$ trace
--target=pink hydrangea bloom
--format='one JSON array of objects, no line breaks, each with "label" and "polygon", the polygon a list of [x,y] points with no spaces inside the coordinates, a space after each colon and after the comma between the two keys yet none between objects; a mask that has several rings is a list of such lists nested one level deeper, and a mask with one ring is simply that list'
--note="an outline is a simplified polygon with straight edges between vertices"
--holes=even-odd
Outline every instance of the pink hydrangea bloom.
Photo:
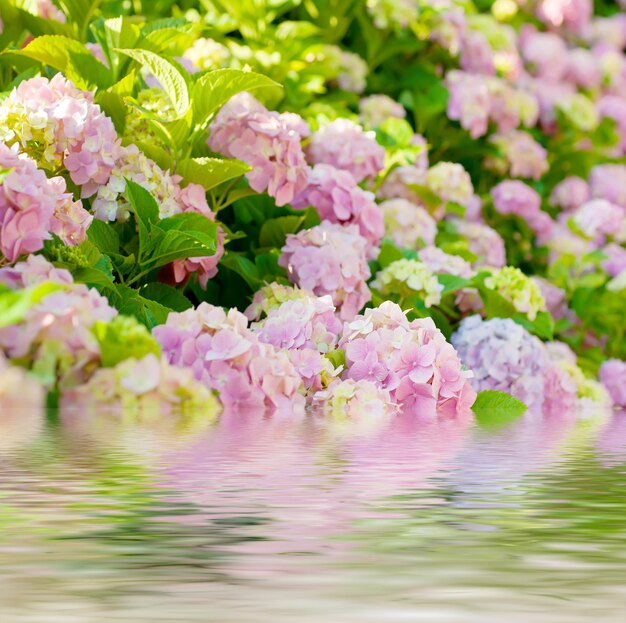
[{"label": "pink hydrangea bloom", "polygon": [[506,158],[507,164],[506,171],[513,177],[531,178],[538,180],[546,173],[549,167],[547,159],[547,151],[526,132],[514,130],[503,134],[494,134],[489,140],[496,145]]},{"label": "pink hydrangea bloom", "polygon": [[475,223],[460,219],[451,219],[457,233],[467,240],[469,250],[478,257],[473,263],[474,268],[481,267],[489,267],[498,268],[503,267],[506,263],[505,247],[504,242],[500,235],[492,228],[482,223]]},{"label": "pink hydrangea bloom", "polygon": [[345,380],[335,380],[326,389],[315,394],[313,404],[326,417],[341,420],[346,419],[354,421],[375,421],[384,420],[393,413],[393,405],[389,392],[373,382],[363,379],[359,380],[347,379]]},{"label": "pink hydrangea bloom", "polygon": [[235,309],[227,311],[202,302],[196,309],[170,314],[165,325],[159,325],[153,329],[153,334],[161,344],[163,353],[170,363],[192,370],[195,378],[217,392],[224,406],[237,412],[262,412],[266,410],[275,411],[288,415],[300,414],[304,406],[303,386],[301,378],[288,357],[287,353],[261,341],[258,336],[249,329],[246,317]]},{"label": "pink hydrangea bloom", "polygon": [[[206,289],[208,281],[218,273],[217,265],[224,253],[224,243],[225,235],[222,229],[218,227],[216,252],[211,256],[195,257],[173,261],[174,278],[177,283],[184,282],[190,275],[195,274],[202,288]],[[206,195],[203,187],[197,184],[190,184],[180,191],[177,198],[183,212],[195,212],[203,215],[214,221],[216,216],[209,207],[206,199]]]},{"label": "pink hydrangea bloom", "polygon": [[622,208],[604,199],[592,199],[578,207],[572,212],[571,217],[579,230],[583,232],[584,235],[593,240],[596,246],[600,246],[604,244],[607,236],[617,237],[620,240],[626,240],[626,229],[624,221],[624,212]]},{"label": "pink hydrangea bloom", "polygon": [[541,198],[535,190],[522,182],[513,180],[506,180],[491,189],[491,194],[496,211],[504,215],[508,214],[515,215],[523,219],[536,234],[540,243],[551,238],[554,228],[554,223],[547,213],[541,210]]},{"label": "pink hydrangea bloom", "polygon": [[68,270],[55,267],[41,255],[29,255],[24,261],[16,263],[12,266],[7,266],[0,268],[0,282],[12,289],[26,288],[32,286],[48,281],[62,285],[70,285],[74,284],[72,275]]},{"label": "pink hydrangea bloom", "polygon": [[534,75],[540,78],[555,81],[559,81],[567,71],[568,50],[565,41],[556,34],[537,31],[533,26],[526,25],[521,28],[519,40],[521,54],[529,71]]},{"label": "pink hydrangea bloom", "polygon": [[380,204],[384,219],[385,229],[385,235],[393,240],[396,245],[409,249],[415,249],[421,241],[428,245],[433,245],[437,232],[437,226],[436,222],[426,209],[406,199],[399,198],[388,200]]},{"label": "pink hydrangea bloom", "polygon": [[374,131],[364,131],[361,126],[347,119],[339,118],[320,128],[311,138],[306,150],[307,159],[313,164],[328,164],[338,169],[350,172],[357,183],[367,178],[372,179],[383,169],[385,160],[385,149],[377,143]]},{"label": "pink hydrangea bloom", "polygon": [[4,424],[7,419],[15,415],[19,415],[21,420],[23,415],[33,415],[37,418],[43,418],[46,394],[42,385],[28,375],[24,368],[11,365],[0,350],[0,425]]},{"label": "pink hydrangea bloom", "polygon": [[571,176],[566,178],[555,186],[552,191],[550,197],[550,205],[557,206],[566,211],[572,211],[587,201],[591,198],[591,191],[588,184],[582,178],[575,176]]},{"label": "pink hydrangea bloom", "polygon": [[495,75],[496,71],[494,60],[494,53],[485,35],[481,32],[474,30],[467,30],[462,37],[461,52],[461,66],[464,71],[472,73],[491,75]]},{"label": "pink hydrangea bloom", "polygon": [[600,382],[605,386],[609,393],[611,398],[615,404],[620,407],[626,406],[626,362],[615,359],[609,359],[602,364],[599,375]]},{"label": "pink hydrangea bloom", "polygon": [[435,246],[429,246],[418,251],[418,259],[422,262],[435,274],[448,274],[470,279],[476,274],[470,263],[460,256],[448,254]]},{"label": "pink hydrangea bloom", "polygon": [[367,241],[360,235],[356,226],[343,226],[325,221],[320,225],[288,236],[278,263],[287,269],[290,281],[313,292],[318,296],[330,295],[342,320],[351,320],[372,296],[366,282],[371,275],[367,260]]},{"label": "pink hydrangea bloom", "polygon": [[346,171],[339,170],[328,164],[318,164],[312,169],[307,187],[293,199],[292,206],[297,209],[302,209],[312,205],[316,208],[322,220],[327,220],[333,223],[350,224],[357,225],[361,234],[369,243],[368,258],[374,257],[384,233],[383,213],[376,203],[373,194],[360,188],[350,173]]},{"label": "pink hydrangea bloom", "polygon": [[601,263],[608,276],[615,277],[625,270],[626,270],[626,249],[619,245],[613,243],[603,247],[602,252],[608,257]]},{"label": "pink hydrangea bloom", "polygon": [[81,187],[82,197],[92,196],[98,186],[107,182],[119,152],[120,144],[113,123],[93,101],[93,94],[78,89],[60,74],[56,74],[52,79],[37,77],[21,82],[0,105],[0,140],[10,144],[18,143],[24,148],[28,148],[29,154],[34,154],[39,165],[55,171],[61,163],[66,167],[73,182]]},{"label": "pink hydrangea bloom", "polygon": [[409,321],[398,305],[388,301],[378,307],[365,310],[364,314],[347,323],[339,347],[346,350],[346,368],[343,379],[366,380],[374,383],[390,392],[391,399],[399,404],[404,411],[417,415],[431,415],[458,416],[469,410],[476,396],[468,381],[471,373],[463,370],[456,352],[446,340],[430,318]]},{"label": "pink hydrangea bloom", "polygon": [[311,295],[306,297],[284,301],[280,306],[269,309],[266,318],[250,326],[251,330],[256,333],[261,341],[271,344],[278,348],[289,350],[309,348],[317,350],[321,353],[329,353],[335,346],[342,328],[342,323],[335,314],[335,307],[329,295],[318,297]]},{"label": "pink hydrangea bloom", "polygon": [[618,164],[605,164],[595,166],[591,171],[589,179],[589,183],[592,197],[597,198],[604,199],[621,207],[626,211],[626,165]]},{"label": "pink hydrangea bloom", "polygon": [[163,416],[176,416],[180,419],[198,417],[209,422],[213,421],[220,410],[220,405],[210,389],[196,379],[190,369],[174,366],[152,354],[140,359],[126,359],[112,368],[101,368],[84,384],[62,392],[59,406],[62,419],[66,421],[72,418],[88,419],[94,417],[112,416],[121,421],[148,422]]},{"label": "pink hydrangea bloom", "polygon": [[453,70],[448,72],[446,76],[446,85],[449,91],[449,98],[447,106],[447,114],[449,118],[460,122],[461,126],[469,132],[472,138],[477,138],[484,135],[487,131],[488,126],[491,101],[488,86],[481,76]]},{"label": "pink hydrangea bloom", "polygon": [[406,165],[395,168],[388,174],[385,180],[378,190],[377,197],[381,199],[405,199],[419,205],[421,200],[417,194],[408,187],[411,185],[423,186],[425,184],[426,174],[428,167],[428,153],[424,150],[414,165]]},{"label": "pink hydrangea bloom", "polygon": [[619,13],[607,18],[598,17],[594,18],[585,30],[584,35],[586,41],[591,44],[602,43],[610,46],[618,50],[622,50],[626,45],[626,16]]},{"label": "pink hydrangea bloom", "polygon": [[34,8],[37,15],[42,18],[55,21],[62,23],[66,23],[66,17],[64,13],[59,10],[51,0],[35,0]]},{"label": "pink hydrangea bloom", "polygon": [[249,94],[243,92],[233,97],[220,111],[211,125],[208,144],[211,149],[224,155],[242,160],[253,168],[246,175],[252,189],[258,192],[266,192],[275,199],[276,203],[280,206],[290,203],[294,197],[306,187],[309,171],[301,144],[301,139],[309,134],[309,127],[299,116],[292,113],[282,113],[270,112]]},{"label": "pink hydrangea bloom", "polygon": [[575,48],[569,51],[567,59],[567,69],[565,77],[568,81],[581,88],[588,89],[598,88],[602,80],[602,73],[598,61],[592,52],[584,48]]},{"label": "pink hydrangea bloom", "polygon": [[556,364],[550,362],[544,372],[544,399],[542,407],[544,414],[562,417],[573,414],[575,412],[578,402],[578,390],[574,380],[567,370]]},{"label": "pink hydrangea bloom", "polygon": [[60,388],[67,388],[85,381],[99,364],[100,356],[99,344],[91,329],[97,321],[107,322],[117,315],[117,311],[111,307],[106,299],[95,290],[81,284],[75,284],[70,289],[53,292],[29,309],[21,322],[0,329],[0,345],[10,358],[18,358],[28,363],[37,373],[38,378],[48,387],[53,387],[57,379]]},{"label": "pink hydrangea bloom", "polygon": [[13,262],[22,254],[35,252],[41,249],[44,241],[51,238],[50,232],[56,233],[66,244],[75,245],[85,240],[87,228],[93,219],[80,203],[73,201],[71,194],[66,193],[65,181],[59,177],[48,179],[43,171],[39,170],[33,160],[0,143],[0,169],[5,169],[9,171],[0,182],[0,250],[9,261]]},{"label": "pink hydrangea bloom", "polygon": [[575,33],[580,34],[585,31],[590,21],[593,14],[593,0],[539,0],[536,6],[536,15],[546,26],[554,28],[565,28],[570,30]]},{"label": "pink hydrangea bloom", "polygon": [[402,119],[406,117],[406,110],[402,105],[386,95],[382,94],[376,94],[361,99],[359,102],[359,114],[361,122],[367,127],[376,128],[389,118],[395,118]]},{"label": "pink hydrangea bloom", "polygon": [[563,289],[556,286],[546,279],[538,276],[533,276],[532,279],[539,287],[544,298],[547,309],[553,317],[558,320],[566,317],[569,311],[568,309],[566,292]]},{"label": "pink hydrangea bloom", "polygon": [[250,321],[259,320],[268,315],[271,309],[278,307],[287,301],[294,300],[307,299],[315,295],[310,291],[289,285],[284,285],[276,282],[272,282],[256,291],[250,304],[244,313]]}]

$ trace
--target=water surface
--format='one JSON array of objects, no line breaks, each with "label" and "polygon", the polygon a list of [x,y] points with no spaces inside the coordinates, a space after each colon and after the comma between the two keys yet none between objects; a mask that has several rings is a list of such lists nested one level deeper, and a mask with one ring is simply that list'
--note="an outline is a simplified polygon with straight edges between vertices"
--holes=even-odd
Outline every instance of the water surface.
[{"label": "water surface", "polygon": [[377,428],[326,424],[318,420],[294,424],[270,420],[225,420],[208,430],[182,433],[151,427],[112,427],[103,423],[93,430],[56,424],[15,426],[4,431],[0,443],[0,621],[15,623],[143,621],[291,623],[500,622],[575,623],[579,621],[623,622],[626,603],[626,414],[592,417],[581,421],[553,418],[538,422],[521,421],[500,430],[484,430],[468,424],[418,422],[400,418]]}]

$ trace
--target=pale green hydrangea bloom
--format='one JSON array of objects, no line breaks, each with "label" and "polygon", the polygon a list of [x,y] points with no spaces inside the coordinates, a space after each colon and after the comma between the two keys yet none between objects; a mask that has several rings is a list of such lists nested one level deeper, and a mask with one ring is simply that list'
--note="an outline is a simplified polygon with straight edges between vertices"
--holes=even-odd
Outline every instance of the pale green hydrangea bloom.
[{"label": "pale green hydrangea bloom", "polygon": [[410,259],[402,259],[393,262],[377,273],[376,278],[371,284],[372,288],[376,289],[384,296],[398,295],[402,297],[419,296],[427,307],[438,304],[441,300],[441,293],[443,289],[437,278],[423,262]]},{"label": "pale green hydrangea bloom", "polygon": [[542,293],[538,285],[529,277],[516,267],[506,266],[496,271],[489,277],[485,281],[485,286],[490,289],[497,291],[501,296],[510,302],[514,306],[516,310],[527,315],[530,320],[535,320],[538,312],[542,311],[546,311],[546,304]]}]

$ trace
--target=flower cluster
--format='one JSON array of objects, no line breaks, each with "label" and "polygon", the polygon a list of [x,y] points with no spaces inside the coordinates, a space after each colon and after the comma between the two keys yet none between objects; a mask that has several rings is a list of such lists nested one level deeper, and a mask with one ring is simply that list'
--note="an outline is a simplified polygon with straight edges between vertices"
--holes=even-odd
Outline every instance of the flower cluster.
[{"label": "flower cluster", "polygon": [[495,318],[485,321],[476,315],[464,319],[456,333],[452,335],[451,340],[463,364],[473,371],[472,384],[477,391],[491,389],[507,392],[521,400],[531,409],[541,409],[544,397],[544,384],[542,375],[547,365],[547,357],[543,346],[539,339],[531,335],[522,327],[510,319]]},{"label": "flower cluster", "polygon": [[346,369],[342,378],[358,381],[367,380],[390,392],[391,400],[399,404],[403,411],[422,416],[431,416],[437,413],[446,416],[466,416],[476,396],[468,381],[471,374],[463,370],[456,352],[435,326],[431,319],[420,319],[409,322],[399,306],[388,301],[378,307],[365,310],[363,315],[346,324],[339,347],[346,350]]},{"label": "flower cluster", "polygon": [[472,199],[474,191],[470,176],[460,164],[448,162],[439,162],[428,170],[425,180],[426,186],[444,202],[455,202],[462,206],[467,207]]},{"label": "flower cluster", "polygon": [[248,328],[247,318],[235,309],[225,310],[203,302],[196,309],[170,314],[165,324],[154,328],[153,333],[161,345],[163,354],[171,364],[190,369],[195,378],[219,393],[219,398],[226,408],[239,412],[262,412],[267,409],[284,413],[296,413],[302,410],[304,402],[302,379],[285,352],[261,341],[257,335]]},{"label": "flower cluster", "polygon": [[293,199],[292,204],[295,209],[302,209],[310,206],[314,206],[322,219],[333,223],[350,224],[358,225],[359,232],[369,242],[368,257],[376,256],[376,250],[384,234],[383,214],[376,202],[373,194],[360,188],[351,174],[347,171],[342,171],[328,164],[318,164],[312,169],[306,188]]},{"label": "flower cluster", "polygon": [[377,143],[374,131],[364,131],[361,126],[347,119],[338,119],[323,126],[313,134],[305,151],[309,161],[314,164],[324,164],[331,165],[336,168],[351,173],[357,183],[367,178],[372,179],[384,168],[385,152],[383,147]]},{"label": "flower cluster", "polygon": [[42,417],[45,403],[45,394],[43,386],[26,372],[23,368],[11,365],[0,351],[0,424],[5,418],[13,416],[32,413]]},{"label": "flower cluster", "polygon": [[357,380],[347,379],[345,380],[335,380],[326,389],[315,394],[313,404],[318,407],[322,414],[335,420],[374,421],[383,420],[393,412],[393,406],[389,391],[381,387],[374,382],[364,379]]},{"label": "flower cluster", "polygon": [[352,319],[372,296],[366,282],[371,275],[367,260],[367,240],[360,235],[356,226],[344,226],[324,221],[321,225],[288,236],[278,263],[287,269],[290,281],[300,287],[311,291],[318,296],[330,295],[342,319],[347,320]]},{"label": "flower cluster", "polygon": [[393,262],[376,274],[375,280],[371,283],[371,287],[375,289],[384,296],[389,297],[396,295],[408,301],[419,298],[427,308],[437,304],[441,301],[441,292],[443,288],[434,273],[425,262],[409,259],[401,259]]},{"label": "flower cluster", "polygon": [[51,79],[37,77],[21,82],[0,105],[0,140],[10,145],[17,144],[37,161],[38,166],[54,171],[63,165],[74,183],[81,186],[82,197],[89,197],[96,191],[98,186],[107,182],[118,156],[120,145],[113,123],[93,101],[93,94],[76,89],[72,82],[57,74]]},{"label": "flower cluster", "polygon": [[609,359],[602,364],[599,375],[600,381],[607,389],[615,405],[622,407],[626,407],[626,362],[615,359]]},{"label": "flower cluster", "polygon": [[430,245],[434,244],[437,231],[437,225],[435,221],[426,209],[406,199],[399,198],[385,201],[379,205],[383,214],[385,230],[385,235],[393,240],[398,246],[408,249],[415,249],[420,243]]},{"label": "flower cluster", "polygon": [[[92,329],[97,322],[108,322],[117,315],[117,311],[109,305],[108,301],[95,290],[81,284],[75,284],[45,296],[39,303],[29,308],[24,317],[19,323],[0,328],[0,345],[9,357],[24,362],[47,387],[53,387],[57,381],[61,388],[71,387],[87,380],[100,363],[100,347]],[[48,276],[62,284],[67,284],[64,271],[56,271],[50,266],[45,273],[42,263],[30,263],[9,270],[0,277],[7,284],[16,283],[18,278],[25,283],[32,283],[34,275]]]},{"label": "flower cluster", "polygon": [[290,202],[307,184],[309,173],[300,139],[309,135],[309,127],[299,116],[292,113],[282,113],[270,112],[249,94],[244,93],[235,96],[222,108],[211,125],[208,144],[211,149],[224,155],[239,159],[249,164],[253,168],[246,175],[251,187],[258,192],[266,192],[276,200],[277,205],[284,205]]},{"label": "flower cluster", "polygon": [[530,320],[534,320],[540,311],[546,311],[546,303],[540,288],[537,283],[527,276],[517,267],[506,266],[499,269],[486,279],[484,283],[487,288],[494,290],[513,305],[518,312],[526,314]]},{"label": "flower cluster", "polygon": [[48,179],[43,171],[38,169],[33,160],[0,143],[0,171],[5,170],[6,174],[0,178],[0,251],[11,262],[16,261],[21,255],[36,252],[42,248],[44,241],[51,238],[51,233],[58,235],[64,243],[72,246],[83,242],[86,237],[86,231],[93,218],[83,207],[80,201],[74,201],[71,194],[67,193],[65,182],[60,176]]},{"label": "flower cluster", "polygon": [[391,98],[383,94],[371,95],[361,99],[359,103],[359,114],[361,122],[367,127],[375,128],[379,126],[389,118],[395,118],[402,119],[406,117],[406,111],[403,106]]},{"label": "flower cluster", "polygon": [[508,173],[513,177],[540,179],[548,170],[547,151],[526,132],[514,130],[504,134],[494,134],[490,139],[504,156],[506,162],[501,172],[504,174]]},{"label": "flower cluster", "polygon": [[183,419],[197,417],[209,420],[214,419],[220,410],[219,402],[211,390],[195,379],[191,370],[174,366],[150,353],[141,359],[129,358],[110,368],[100,368],[86,383],[63,392],[59,405],[62,415],[67,418],[71,411],[80,414],[81,418],[88,417],[95,412],[98,416],[109,415],[123,422],[149,422],[155,418],[163,416],[176,417]]},{"label": "flower cluster", "polygon": [[506,257],[504,241],[497,231],[485,224],[458,219],[450,219],[456,232],[466,240],[470,252],[476,256],[476,260],[472,263],[474,267],[487,267],[500,268],[506,264]]}]

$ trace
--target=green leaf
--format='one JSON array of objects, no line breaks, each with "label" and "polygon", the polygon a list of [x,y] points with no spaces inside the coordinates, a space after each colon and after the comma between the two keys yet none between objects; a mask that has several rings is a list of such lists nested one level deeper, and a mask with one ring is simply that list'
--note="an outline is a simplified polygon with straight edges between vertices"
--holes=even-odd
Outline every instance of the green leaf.
[{"label": "green leaf", "polygon": [[207,191],[212,189],[226,181],[239,177],[251,170],[250,166],[240,161],[236,160],[203,157],[184,160],[179,163],[177,167],[177,172],[188,182],[199,184],[203,186]]},{"label": "green leaf", "polygon": [[259,236],[259,243],[261,247],[266,247],[283,248],[288,234],[295,233],[301,228],[305,220],[305,216],[289,215],[267,220],[262,225]]},{"label": "green leaf", "polygon": [[523,326],[531,333],[544,340],[552,340],[554,337],[554,321],[551,315],[547,312],[538,312],[534,320],[530,320],[527,316],[517,313],[513,318],[517,323]]},{"label": "green leaf", "polygon": [[20,290],[15,291],[7,289],[5,285],[0,285],[0,328],[15,324],[21,321],[28,310],[34,305],[40,302],[43,298],[56,291],[64,288],[61,285],[49,282],[44,282],[35,286]]},{"label": "green leaf", "polygon": [[527,410],[527,406],[520,400],[504,392],[493,390],[485,390],[478,393],[476,400],[472,408],[476,416],[478,424],[484,427],[497,427],[506,425],[517,419]]},{"label": "green leaf", "polygon": [[162,86],[165,92],[168,96],[176,113],[176,119],[180,119],[186,115],[190,107],[189,91],[184,77],[174,65],[162,57],[154,53],[147,50],[135,49],[119,49],[118,47],[117,52],[128,56],[145,67],[152,73]]},{"label": "green leaf", "polygon": [[142,256],[151,245],[155,236],[160,232],[156,226],[159,221],[159,210],[157,202],[151,194],[140,185],[130,179],[126,179],[126,195],[136,217],[139,231],[139,256],[138,260],[141,265],[142,261]]},{"label": "green leaf", "polygon": [[458,276],[447,274],[438,274],[437,278],[440,284],[444,286],[442,293],[442,295],[457,292],[457,291],[467,287],[471,287],[472,283],[472,280],[466,279]]},{"label": "green leaf", "polygon": [[102,0],[57,0],[58,4],[65,14],[70,22],[76,24],[78,30],[78,34],[83,40],[85,37],[86,29],[94,14]]},{"label": "green leaf", "polygon": [[58,35],[44,35],[33,39],[24,49],[11,51],[11,55],[18,55],[27,57],[64,73],[75,82],[79,88],[89,88],[94,86],[106,88],[111,82],[109,71],[83,44],[69,37]]},{"label": "green leaf", "polygon": [[240,92],[257,90],[261,88],[274,87],[280,87],[280,85],[264,75],[235,69],[220,69],[210,72],[201,77],[195,84],[193,91],[193,113],[195,123],[202,126],[232,97]]},{"label": "green leaf", "polygon": [[165,284],[157,282],[153,282],[146,285],[139,290],[140,295],[144,298],[154,301],[176,312],[181,312],[193,307],[192,302],[178,290]]},{"label": "green leaf", "polygon": [[381,244],[380,251],[377,259],[382,269],[386,267],[395,261],[404,259],[404,255],[401,249],[391,242],[386,241]]},{"label": "green leaf", "polygon": [[118,254],[120,247],[120,242],[118,234],[112,224],[104,222],[94,218],[87,232],[88,239],[104,254]]},{"label": "green leaf", "polygon": [[150,329],[159,324],[164,324],[171,310],[167,307],[157,302],[141,296],[137,290],[126,286],[118,286],[118,290],[120,297],[120,302],[116,305],[120,313],[133,316]]},{"label": "green leaf", "polygon": [[410,145],[414,137],[414,131],[408,122],[403,119],[393,118],[389,118],[382,123],[376,131],[377,137],[377,141],[382,145],[386,147],[405,147]]},{"label": "green leaf", "polygon": [[248,259],[243,256],[229,252],[227,252],[220,262],[220,265],[226,267],[242,277],[247,284],[254,290],[260,288],[262,284],[257,266]]}]

